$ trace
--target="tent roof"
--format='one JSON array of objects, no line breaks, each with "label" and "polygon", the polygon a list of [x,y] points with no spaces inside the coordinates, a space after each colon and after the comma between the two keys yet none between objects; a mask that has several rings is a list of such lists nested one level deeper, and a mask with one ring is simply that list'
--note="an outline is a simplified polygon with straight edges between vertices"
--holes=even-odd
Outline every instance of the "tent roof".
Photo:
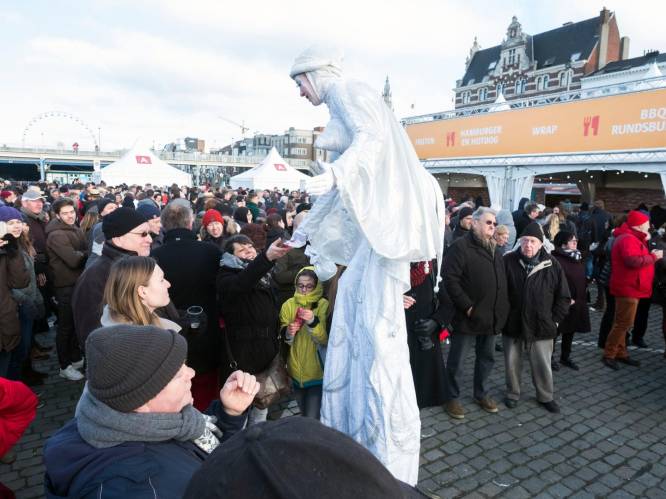
[{"label": "tent roof", "polygon": [[191,187],[192,183],[191,175],[170,165],[153,154],[149,148],[135,145],[117,161],[101,169],[101,179],[109,185],[130,184],[143,185],[147,183],[162,186],[170,185],[174,183],[180,186],[186,185]]},{"label": "tent roof", "polygon": [[301,182],[309,178],[308,176],[291,167],[277,151],[274,146],[269,153],[260,164],[249,170],[235,176],[230,179],[231,186],[234,188],[243,187],[259,189],[278,187],[285,188],[300,189]]}]

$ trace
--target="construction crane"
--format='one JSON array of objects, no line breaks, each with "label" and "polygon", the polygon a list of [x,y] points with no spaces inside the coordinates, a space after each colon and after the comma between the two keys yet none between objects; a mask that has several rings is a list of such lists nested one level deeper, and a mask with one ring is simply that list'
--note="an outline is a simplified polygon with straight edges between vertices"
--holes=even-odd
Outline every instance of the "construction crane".
[{"label": "construction crane", "polygon": [[232,120],[226,118],[222,116],[218,116],[218,118],[234,125],[240,127],[242,136],[244,139],[246,131],[249,131],[249,128],[244,125],[244,120],[240,123],[238,123]]}]

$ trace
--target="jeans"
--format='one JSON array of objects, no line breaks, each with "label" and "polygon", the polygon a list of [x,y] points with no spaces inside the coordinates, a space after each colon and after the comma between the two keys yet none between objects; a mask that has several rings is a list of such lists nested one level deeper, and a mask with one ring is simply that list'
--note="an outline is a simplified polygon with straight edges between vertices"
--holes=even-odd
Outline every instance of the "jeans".
[{"label": "jeans", "polygon": [[527,351],[534,386],[536,390],[537,400],[544,403],[552,401],[554,392],[551,359],[553,348],[553,340],[539,340],[529,343],[503,335],[503,343],[506,368],[506,375],[507,399],[520,400],[523,351]]},{"label": "jeans", "polygon": [[81,359],[81,352],[77,336],[75,333],[72,306],[71,302],[74,286],[54,288],[54,293],[58,303],[57,309],[58,313],[58,323],[56,333],[56,348],[61,369],[64,369],[74,362]]},{"label": "jeans", "polygon": [[313,418],[319,420],[322,397],[322,385],[319,385],[306,388],[296,388],[294,391],[294,397],[299,407],[302,416]]},{"label": "jeans", "polygon": [[636,313],[638,307],[639,299],[627,297],[615,297],[615,316],[613,326],[607,338],[604,353],[604,357],[610,359],[623,358],[627,358],[628,354],[626,348],[626,334],[634,322]]},{"label": "jeans", "polygon": [[469,349],[474,343],[475,349],[474,386],[473,392],[475,400],[480,400],[487,396],[486,382],[492,370],[494,363],[494,354],[495,336],[491,334],[477,336],[455,333],[451,337],[451,346],[447,360],[446,373],[446,388],[448,400],[457,400],[460,395],[460,381],[463,375],[463,362]]},{"label": "jeans", "polygon": [[11,352],[11,358],[7,373],[7,378],[13,380],[20,380],[21,376],[22,365],[29,355],[32,341],[33,325],[34,319],[27,311],[26,306],[19,305],[18,309],[19,315],[20,331],[21,337],[19,345]]}]

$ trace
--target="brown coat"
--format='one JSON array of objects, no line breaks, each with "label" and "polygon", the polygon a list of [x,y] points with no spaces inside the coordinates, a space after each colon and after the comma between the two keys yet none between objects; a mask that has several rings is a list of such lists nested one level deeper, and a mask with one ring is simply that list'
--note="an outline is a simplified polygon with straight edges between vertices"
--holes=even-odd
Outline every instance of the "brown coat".
[{"label": "brown coat", "polygon": [[63,287],[74,286],[79,276],[83,272],[87,254],[87,242],[83,231],[75,225],[68,225],[55,217],[48,225],[46,229],[47,239],[46,250],[47,250],[50,278],[54,287]]},{"label": "brown coat", "polygon": [[3,246],[0,250],[0,351],[11,351],[20,343],[20,328],[17,305],[11,294],[11,289],[19,289],[27,287],[30,283],[30,276],[24,264],[23,258],[18,250],[14,250],[10,255]]}]

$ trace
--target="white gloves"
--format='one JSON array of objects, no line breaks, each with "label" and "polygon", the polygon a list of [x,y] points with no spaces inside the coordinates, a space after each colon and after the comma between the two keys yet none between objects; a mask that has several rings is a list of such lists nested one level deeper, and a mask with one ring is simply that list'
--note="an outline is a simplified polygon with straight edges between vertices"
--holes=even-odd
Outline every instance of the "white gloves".
[{"label": "white gloves", "polygon": [[322,195],[330,191],[336,184],[335,176],[329,163],[322,162],[318,162],[320,166],[324,169],[324,173],[313,177],[309,179],[305,182],[305,187],[308,194],[316,196]]}]

